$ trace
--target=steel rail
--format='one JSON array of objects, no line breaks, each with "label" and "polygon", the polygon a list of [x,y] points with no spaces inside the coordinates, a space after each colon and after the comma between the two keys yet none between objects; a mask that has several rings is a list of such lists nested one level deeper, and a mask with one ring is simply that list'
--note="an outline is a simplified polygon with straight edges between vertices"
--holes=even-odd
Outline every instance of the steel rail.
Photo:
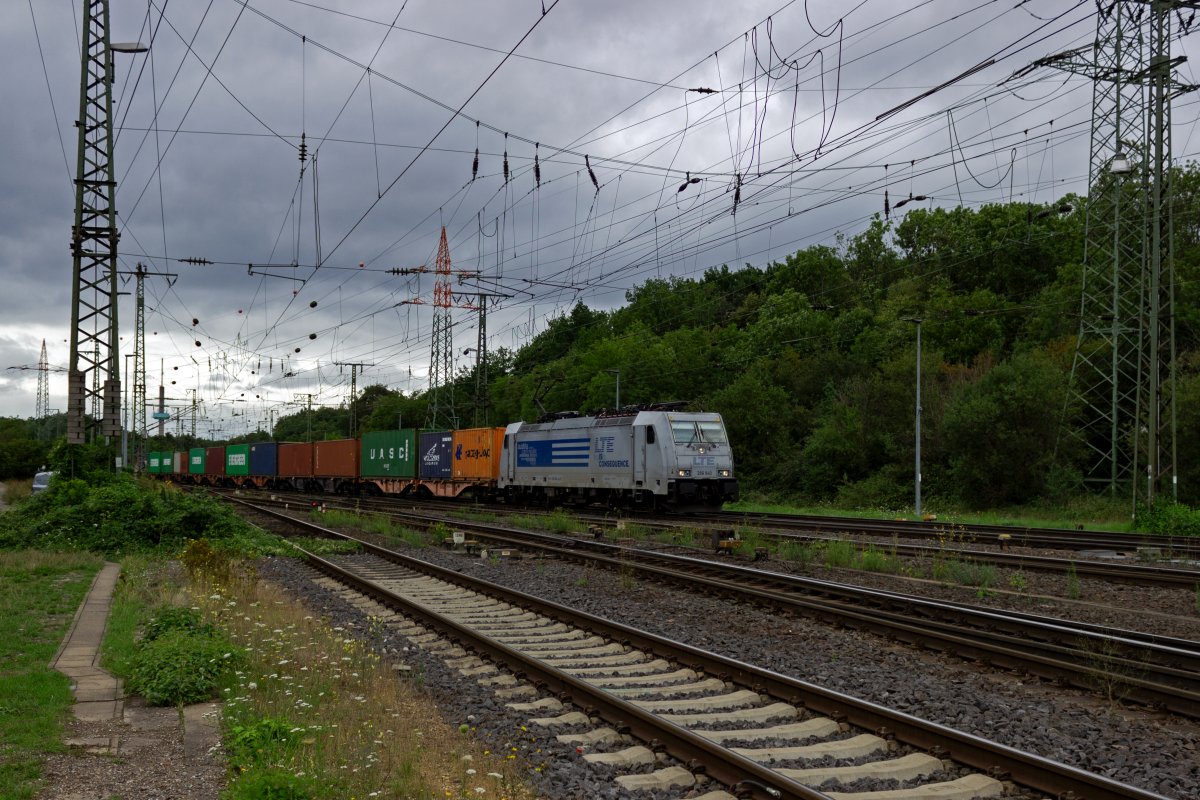
[{"label": "steel rail", "polygon": [[[874,541],[858,542],[859,551],[876,545],[891,554],[914,558],[935,556],[939,553],[1003,567],[1060,574],[1074,572],[1076,576],[1141,585],[1158,585],[1191,589],[1200,587],[1200,569],[1109,562],[947,547]],[[360,511],[369,509],[374,513],[424,513],[395,508],[402,502],[366,499],[365,508],[363,500],[348,501],[343,499],[323,503],[336,509]],[[758,534],[774,539],[826,542],[832,539],[815,534],[762,530]],[[679,522],[640,521],[640,525],[669,529],[679,527]],[[1010,540],[1006,546],[1031,546],[1024,540]],[[611,519],[583,515],[580,519],[593,519],[600,522],[611,522]],[[856,530],[851,532],[873,535],[870,530]],[[885,527],[878,535],[893,530]],[[449,504],[440,506],[452,511]],[[449,521],[460,524],[457,518]]]},{"label": "steel rail", "polygon": [[[614,570],[633,569],[648,577],[694,589],[701,579],[709,591],[729,597],[800,612],[834,624],[849,624],[922,647],[950,650],[964,657],[1019,671],[1023,670],[1090,691],[1109,685],[1119,686],[1128,699],[1192,717],[1200,717],[1200,643],[1168,637],[942,601],[700,559],[473,522],[456,522],[456,526],[515,547],[533,546],[560,557],[601,563]],[[441,520],[426,515],[401,513],[397,514],[429,525]]]},{"label": "steel rail", "polygon": [[968,540],[1000,542],[997,537],[1002,534],[1010,536],[1010,543],[1033,547],[1054,547],[1064,549],[1093,549],[1102,548],[1135,549],[1141,547],[1156,547],[1164,551],[1200,556],[1200,537],[1183,535],[1123,533],[1082,529],[1076,530],[1017,526],[902,520],[897,521],[814,515],[791,515],[754,512],[722,511],[696,515],[696,519],[723,525],[769,525],[781,528],[812,531],[875,533],[908,537],[933,538],[960,537],[965,534]]},{"label": "steel rail", "polygon": [[[835,625],[850,625],[920,647],[945,650],[965,658],[1062,682],[1089,691],[1117,686],[1127,699],[1200,719],[1200,643],[1027,615],[1012,615],[988,609],[679,556],[634,549],[611,544],[517,531],[501,526],[470,523],[461,526],[483,537],[504,541],[515,547],[534,547],[563,558],[598,563],[615,570],[633,570],[650,579],[680,585],[692,591],[702,585],[707,593],[810,616]],[[283,514],[237,500],[262,512],[316,529],[327,530]],[[399,514],[429,525],[441,520],[423,515]]]},{"label": "steel rail", "polygon": [[[442,580],[517,605],[633,647],[656,654],[751,689],[883,735],[984,772],[1057,797],[1078,797],[1090,800],[1167,800],[1163,796],[800,680],[713,653],[432,564],[309,523],[288,519],[327,535],[359,541],[366,552]],[[747,759],[732,762],[735,773],[724,779],[725,748],[714,750],[712,742],[660,719],[547,665],[530,664],[530,658],[499,643],[484,641],[472,631],[447,619],[442,626],[457,642],[500,661],[516,672],[543,676],[544,688],[592,698],[597,703],[590,710],[619,726],[647,725],[647,733],[664,745],[665,749],[692,769],[702,768],[718,780],[755,796],[770,796],[736,773],[741,770],[761,770],[763,766]],[[432,625],[437,614],[407,601],[325,559],[309,554],[309,561],[326,573],[362,587],[382,602],[398,603]],[[826,796],[780,776],[770,777],[763,784],[794,793],[782,797],[822,798]],[[715,759],[711,762],[700,761],[701,756]]]},{"label": "steel rail", "polygon": [[[299,548],[310,565],[382,603],[441,632],[453,641],[496,663],[502,664],[520,678],[530,680],[539,690],[566,698],[613,725],[620,732],[627,732],[682,761],[691,772],[704,772],[744,797],[778,800],[829,800],[827,795],[790,779],[775,771],[691,731],[662,719],[620,698],[533,657],[492,639],[316,555]],[[430,575],[427,564],[363,542],[365,550],[391,561]],[[454,585],[466,585],[477,591],[490,589],[459,581]]]}]

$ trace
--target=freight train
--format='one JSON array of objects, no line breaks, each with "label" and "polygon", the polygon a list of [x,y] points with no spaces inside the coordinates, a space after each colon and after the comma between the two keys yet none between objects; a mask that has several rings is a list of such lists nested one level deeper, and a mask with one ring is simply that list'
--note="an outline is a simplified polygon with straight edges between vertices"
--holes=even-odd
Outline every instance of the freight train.
[{"label": "freight train", "polygon": [[360,438],[305,443],[277,442],[222,445],[148,454],[148,473],[173,482],[217,487],[490,500],[543,505],[602,505],[619,508],[683,510],[714,507],[737,499],[738,487],[729,443],[720,414],[682,411],[675,404],[658,404],[587,416],[569,412],[550,415],[534,423],[518,422],[503,428],[476,428],[447,431],[392,430],[366,433]]}]

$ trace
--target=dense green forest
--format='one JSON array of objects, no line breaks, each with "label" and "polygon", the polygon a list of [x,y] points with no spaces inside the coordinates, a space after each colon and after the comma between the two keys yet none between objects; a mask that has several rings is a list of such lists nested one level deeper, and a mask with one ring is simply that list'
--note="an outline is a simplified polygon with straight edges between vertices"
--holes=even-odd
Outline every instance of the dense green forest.
[{"label": "dense green forest", "polygon": [[[489,358],[489,408],[474,409],[474,369],[460,370],[454,388],[461,427],[534,419],[545,410],[593,410],[613,406],[618,369],[622,404],[680,400],[724,414],[744,488],[784,499],[835,502],[842,506],[900,508],[912,503],[914,457],[915,317],[922,321],[922,488],[930,499],[976,508],[1065,498],[1082,491],[1079,444],[1070,431],[1079,421],[1067,390],[1079,321],[1085,215],[1080,198],[1069,196],[1052,205],[998,204],[973,208],[915,209],[889,221],[875,218],[861,233],[805,249],[763,267],[715,268],[693,278],[650,279],[627,293],[624,307],[604,312],[579,303],[518,351],[498,350]],[[1200,441],[1200,374],[1197,278],[1200,273],[1200,228],[1195,211],[1200,172],[1194,165],[1175,175],[1178,374],[1177,395],[1181,501],[1200,502],[1200,468],[1186,457]],[[423,425],[427,405],[421,393],[408,396],[376,384],[359,393],[352,408],[360,431]],[[315,408],[279,418],[272,434],[279,441],[346,437],[351,408]],[[241,439],[263,439],[263,431]]]}]

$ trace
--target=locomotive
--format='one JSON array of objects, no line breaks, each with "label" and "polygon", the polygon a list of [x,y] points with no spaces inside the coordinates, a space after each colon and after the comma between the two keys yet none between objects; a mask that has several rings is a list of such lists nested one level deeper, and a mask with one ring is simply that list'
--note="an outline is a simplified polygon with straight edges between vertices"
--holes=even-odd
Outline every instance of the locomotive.
[{"label": "locomotive", "polygon": [[505,497],[520,502],[543,502],[582,505],[599,504],[619,507],[684,509],[702,507],[720,507],[723,502],[737,500],[738,489],[730,446],[720,414],[684,412],[663,404],[633,411],[584,416],[568,414],[535,423],[516,422],[506,427],[496,489]]},{"label": "locomotive", "polygon": [[587,415],[569,412],[547,415],[533,423],[517,422],[502,428],[475,428],[447,431],[398,430],[369,432],[360,438],[306,443],[268,442],[193,448],[189,451],[149,453],[148,473],[175,482],[219,487],[486,500],[539,505],[601,505],[614,508],[680,510],[716,508],[738,496],[732,453],[720,414],[684,411],[681,404],[655,404]]}]

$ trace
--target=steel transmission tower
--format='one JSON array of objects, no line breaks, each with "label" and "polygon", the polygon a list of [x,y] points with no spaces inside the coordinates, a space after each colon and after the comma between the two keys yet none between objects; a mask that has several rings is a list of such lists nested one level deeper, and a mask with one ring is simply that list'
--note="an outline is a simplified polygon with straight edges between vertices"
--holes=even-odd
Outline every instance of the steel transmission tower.
[{"label": "steel transmission tower", "polygon": [[[121,429],[116,290],[116,261],[118,236],[114,200],[116,187],[112,166],[113,142],[111,121],[113,65],[112,51],[139,52],[146,49],[136,45],[112,45],[109,40],[109,0],[84,0],[81,52],[82,56],[74,225],[72,231],[72,313],[68,376],[67,443],[80,444],[97,436],[118,436]],[[89,406],[99,409],[99,419],[86,413]]]},{"label": "steel transmission tower", "polygon": [[450,275],[451,263],[445,229],[443,225],[435,265],[434,311],[431,353],[430,384],[426,423],[428,428],[455,427],[454,392],[452,383],[453,377],[453,340],[450,307],[452,303]]},{"label": "steel transmission tower", "polygon": [[35,418],[42,421],[49,416],[49,367],[45,339],[43,339],[38,364],[38,381],[35,408]]},{"label": "steel transmission tower", "polygon": [[[1071,377],[1072,396],[1079,415],[1078,435],[1084,448],[1084,481],[1114,493],[1131,492],[1134,504],[1151,503],[1169,474],[1174,492],[1174,420],[1172,396],[1163,392],[1163,378],[1173,367],[1173,286],[1167,177],[1170,161],[1169,98],[1177,90],[1170,73],[1179,61],[1169,57],[1170,11],[1195,4],[1164,0],[1120,0],[1114,3],[1099,2],[1094,46],[1052,56],[1036,63],[1089,77],[1094,84],[1088,197],[1079,330]],[[1146,482],[1137,479],[1149,467]]]},{"label": "steel transmission tower", "polygon": [[[175,273],[150,272],[140,261],[134,271],[117,271],[123,275],[134,275],[136,284],[135,300],[134,380],[132,406],[132,425],[136,439],[134,451],[134,462],[139,470],[144,462],[145,442],[149,434],[146,417],[147,405],[147,389],[145,339],[145,299],[144,280],[146,276],[166,277],[170,284],[178,277]],[[160,434],[162,434],[162,426],[160,421]]]}]

